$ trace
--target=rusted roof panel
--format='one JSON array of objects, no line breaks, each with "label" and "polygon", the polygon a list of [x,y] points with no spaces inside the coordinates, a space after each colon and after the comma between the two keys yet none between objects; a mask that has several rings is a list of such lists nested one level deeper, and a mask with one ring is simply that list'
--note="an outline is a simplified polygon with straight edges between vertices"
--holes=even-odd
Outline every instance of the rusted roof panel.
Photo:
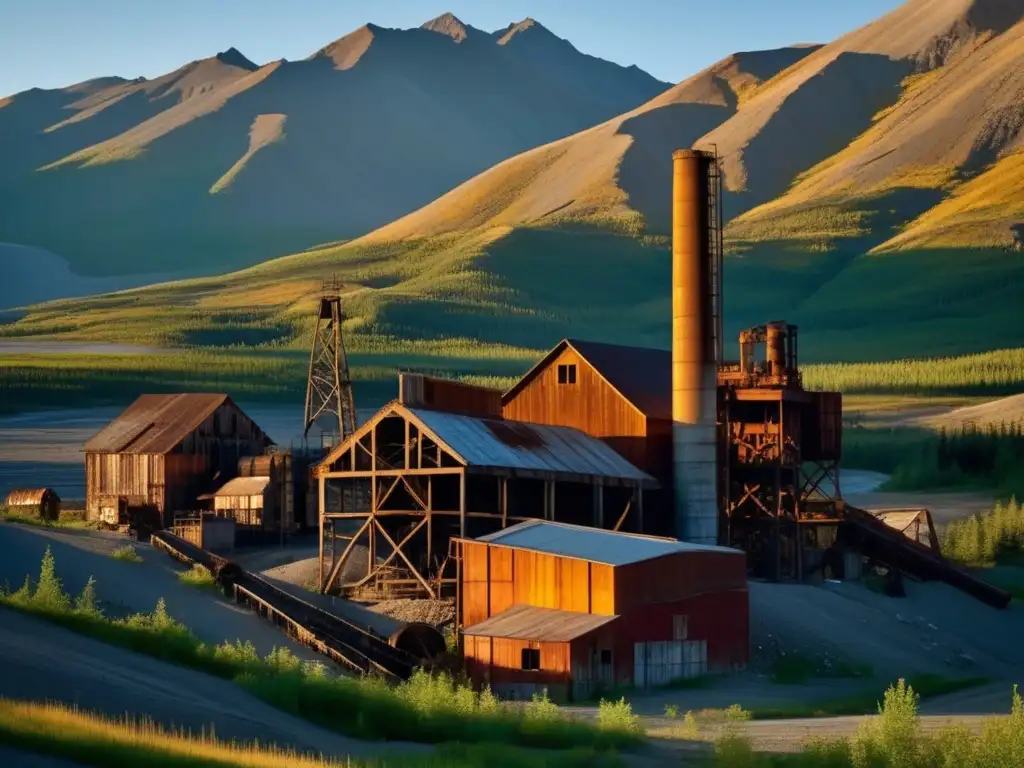
[{"label": "rusted roof panel", "polygon": [[36,488],[32,489],[15,489],[11,491],[6,498],[5,503],[6,506],[37,506],[43,502],[44,498],[48,493],[54,497],[57,495],[49,489],[45,488]]},{"label": "rusted roof panel", "polygon": [[463,630],[464,635],[530,640],[545,642],[568,642],[583,636],[618,619],[616,615],[599,615],[563,610],[522,605],[518,605]]},{"label": "rusted roof panel", "polygon": [[134,402],[116,419],[105,427],[88,441],[83,449],[87,452],[106,453],[163,454],[171,451],[219,407],[230,398],[226,394],[184,393],[185,394],[142,395]]},{"label": "rusted roof panel", "polygon": [[649,486],[657,486],[656,480],[633,465],[602,441],[573,428],[476,417],[417,408],[408,411],[472,467],[497,468],[569,474],[596,478],[601,477],[632,481]]},{"label": "rusted roof panel", "polygon": [[667,538],[617,532],[595,528],[540,520],[531,520],[514,525],[500,531],[480,537],[476,541],[547,553],[614,566],[619,566],[653,559],[671,554],[700,552],[744,556],[740,550],[720,546],[696,544]]},{"label": "rusted roof panel", "polygon": [[250,476],[248,477],[239,477],[230,481],[223,486],[212,495],[214,497],[224,497],[245,496],[262,495],[267,486],[270,484],[270,478],[265,476]]}]

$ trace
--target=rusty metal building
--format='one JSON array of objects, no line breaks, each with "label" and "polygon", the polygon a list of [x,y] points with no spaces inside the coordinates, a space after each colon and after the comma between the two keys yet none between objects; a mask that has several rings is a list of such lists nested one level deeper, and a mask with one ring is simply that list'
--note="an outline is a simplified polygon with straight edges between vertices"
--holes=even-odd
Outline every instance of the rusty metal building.
[{"label": "rusty metal building", "polygon": [[271,443],[270,439],[226,394],[186,394],[141,395],[121,415],[85,443],[86,465],[86,507],[88,519],[120,523],[125,513],[135,509],[151,510],[161,517],[164,525],[170,525],[173,512],[195,509],[198,495],[212,490],[224,479],[235,475],[240,457],[261,454]]},{"label": "rusty metal building", "polygon": [[55,521],[60,517],[61,501],[58,495],[50,488],[36,488],[34,489],[17,489],[10,491],[3,504],[12,512],[51,521]]},{"label": "rusty metal building", "polygon": [[691,544],[666,538],[620,533],[546,521],[528,521],[474,540],[461,540],[459,611],[468,674],[479,684],[488,683],[499,695],[524,699],[545,687],[554,699],[579,699],[616,686],[654,687],[676,679],[742,668],[750,657],[747,579],[743,552],[723,547]]},{"label": "rusty metal building", "polygon": [[[400,399],[387,405],[334,450],[317,467],[321,507],[321,590],[385,594],[416,593],[432,596],[454,591],[456,576],[448,545],[453,538],[486,534],[526,519],[549,519],[612,528],[643,527],[643,489],[657,486],[656,479],[639,469],[600,440],[571,427],[531,424],[502,418],[499,392],[404,373],[400,379]],[[354,579],[340,579],[357,544],[367,548],[366,571]],[[344,534],[348,539],[340,553],[335,549]]]}]

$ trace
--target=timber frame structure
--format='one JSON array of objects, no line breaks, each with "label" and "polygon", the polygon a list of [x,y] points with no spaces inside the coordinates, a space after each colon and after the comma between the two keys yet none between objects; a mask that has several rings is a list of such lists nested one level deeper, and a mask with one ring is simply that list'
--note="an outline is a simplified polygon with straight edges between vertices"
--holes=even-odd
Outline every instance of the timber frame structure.
[{"label": "timber frame structure", "polygon": [[[439,596],[454,594],[457,587],[455,556],[449,549],[453,539],[484,535],[525,520],[540,519],[589,525],[616,530],[643,530],[643,489],[657,487],[657,481],[622,458],[601,441],[572,428],[545,426],[404,405],[394,400],[330,452],[315,470],[320,495],[319,590],[362,597]],[[365,566],[352,557],[360,545],[365,546]],[[348,539],[339,552],[338,543]]]}]

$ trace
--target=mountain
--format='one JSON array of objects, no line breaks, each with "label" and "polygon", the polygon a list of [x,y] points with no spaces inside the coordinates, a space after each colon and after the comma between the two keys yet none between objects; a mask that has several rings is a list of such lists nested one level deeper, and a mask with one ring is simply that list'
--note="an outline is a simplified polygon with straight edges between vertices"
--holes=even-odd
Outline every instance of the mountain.
[{"label": "mountain", "polygon": [[111,275],[170,270],[212,274],[320,243],[358,236],[421,206],[480,171],[523,150],[571,134],[634,107],[670,86],[644,73],[584,55],[533,21],[513,35],[480,32],[445,14],[417,29],[395,30],[369,24],[329,44],[302,61],[277,61],[258,67],[233,49],[152,80],[103,80],[64,89],[26,91],[0,102],[0,133],[15,138],[0,146],[0,240],[29,244],[61,253],[80,274]]},{"label": "mountain", "polygon": [[735,116],[746,93],[816,50],[816,45],[765,51],[737,53],[678,84],[639,107],[585,131],[520,154],[471,179],[424,208],[368,235],[369,240],[384,241],[429,236],[486,226],[544,226],[585,221],[628,231],[651,229],[665,234],[668,230],[671,175],[670,155],[675,148],[691,145],[710,130]]},{"label": "mountain", "polygon": [[[334,273],[345,285],[347,342],[358,370],[379,372],[398,365],[484,373],[506,359],[524,360],[566,335],[662,346],[669,344],[670,313],[668,240],[672,150],[684,146],[715,147],[722,156],[728,190],[725,273],[726,341],[741,328],[781,317],[799,324],[803,361],[882,360],[1024,347],[1024,262],[1018,252],[1024,232],[1024,99],[1021,90],[1024,6],[1019,0],[910,0],[894,12],[832,43],[736,54],[612,118],[502,160],[405,216],[350,241],[322,246],[226,275],[35,307],[0,329],[0,336],[48,335],[180,345],[248,344],[272,353],[306,346],[321,279]],[[434,40],[440,50],[508,48],[537,31],[532,24],[489,35],[445,19],[415,34]],[[238,152],[256,158],[291,141],[291,117],[284,108],[266,115]],[[357,70],[373,57],[379,33],[368,27],[318,54],[346,72]],[[247,167],[224,183],[232,191]]]}]

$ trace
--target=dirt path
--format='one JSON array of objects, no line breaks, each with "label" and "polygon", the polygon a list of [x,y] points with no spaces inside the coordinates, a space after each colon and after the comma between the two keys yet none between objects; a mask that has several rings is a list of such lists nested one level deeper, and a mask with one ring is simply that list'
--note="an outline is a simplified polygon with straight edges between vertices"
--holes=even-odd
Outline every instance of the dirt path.
[{"label": "dirt path", "polygon": [[377,744],[349,739],[320,728],[259,701],[232,683],[117,648],[13,611],[0,608],[0,695],[10,698],[39,701],[56,701],[113,716],[147,716],[162,724],[196,731],[213,726],[219,739],[270,742],[277,745],[339,757],[378,755],[390,751],[433,751],[427,746],[407,744]]}]

